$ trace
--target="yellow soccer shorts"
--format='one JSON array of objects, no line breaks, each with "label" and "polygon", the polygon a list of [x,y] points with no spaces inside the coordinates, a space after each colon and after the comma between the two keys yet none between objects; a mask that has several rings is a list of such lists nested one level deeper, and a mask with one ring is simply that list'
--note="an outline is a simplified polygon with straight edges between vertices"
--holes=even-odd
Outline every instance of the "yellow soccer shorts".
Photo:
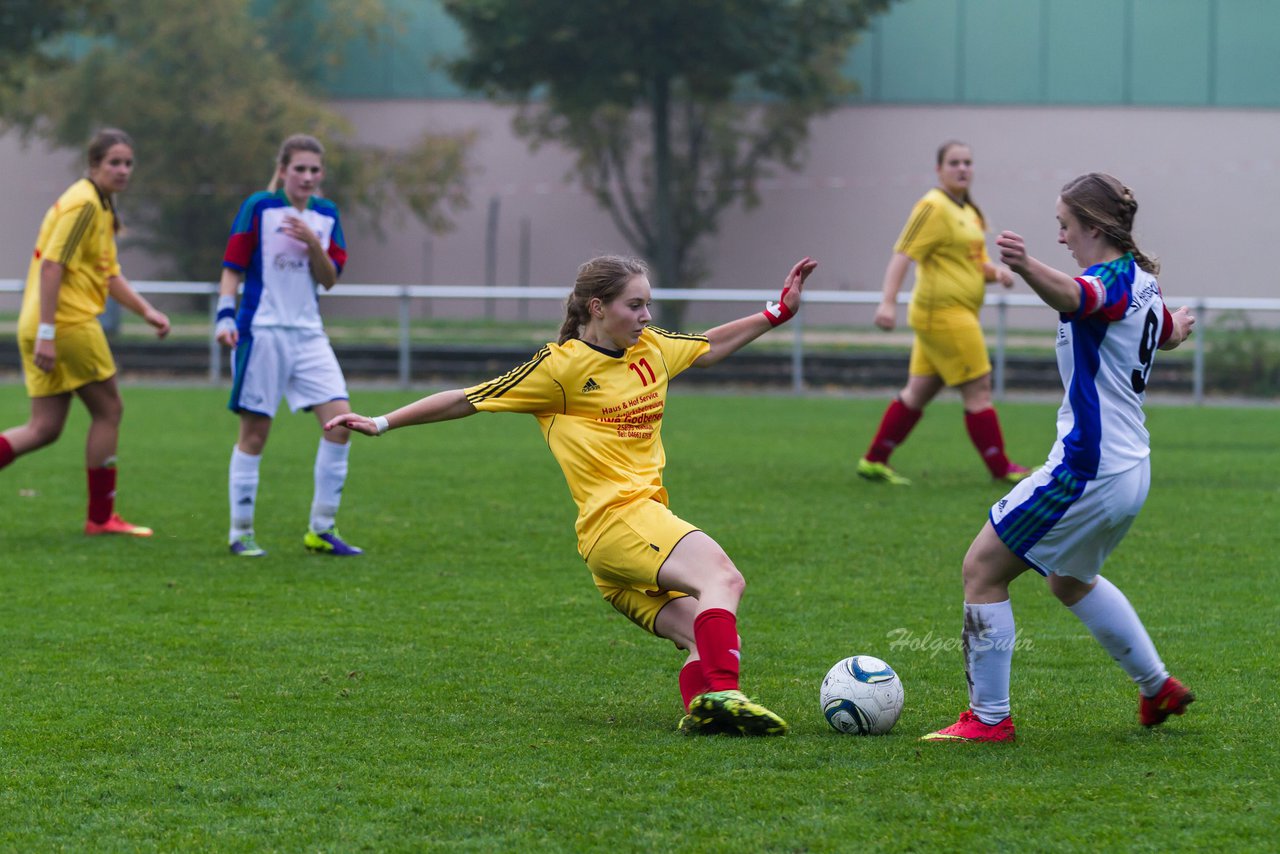
[{"label": "yellow soccer shorts", "polygon": [[105,335],[99,322],[93,321],[68,327],[58,327],[56,331],[56,360],[53,370],[47,373],[36,367],[34,363],[35,338],[19,335],[19,344],[28,395],[33,398],[54,396],[70,392],[89,384],[108,380],[118,372]]},{"label": "yellow soccer shorts", "polygon": [[658,572],[675,547],[684,537],[698,528],[677,517],[662,503],[649,499],[643,499],[615,509],[585,560],[602,595],[614,608],[648,632],[653,633],[657,615],[667,603],[688,594],[660,589],[656,583]]},{"label": "yellow soccer shorts", "polygon": [[981,327],[975,314],[965,309],[953,309],[913,312],[909,319],[915,334],[909,365],[909,374],[919,376],[939,376],[948,387],[959,386],[990,373],[992,368]]}]

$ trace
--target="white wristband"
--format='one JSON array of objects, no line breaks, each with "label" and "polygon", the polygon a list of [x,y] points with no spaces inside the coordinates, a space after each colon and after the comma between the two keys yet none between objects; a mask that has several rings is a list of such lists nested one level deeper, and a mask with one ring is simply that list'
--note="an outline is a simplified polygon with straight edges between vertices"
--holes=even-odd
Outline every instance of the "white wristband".
[{"label": "white wristband", "polygon": [[55,324],[41,323],[37,327],[36,340],[52,341],[55,340]]},{"label": "white wristband", "polygon": [[389,424],[386,416],[377,416],[372,419],[377,431],[377,435],[383,435],[389,428]]}]

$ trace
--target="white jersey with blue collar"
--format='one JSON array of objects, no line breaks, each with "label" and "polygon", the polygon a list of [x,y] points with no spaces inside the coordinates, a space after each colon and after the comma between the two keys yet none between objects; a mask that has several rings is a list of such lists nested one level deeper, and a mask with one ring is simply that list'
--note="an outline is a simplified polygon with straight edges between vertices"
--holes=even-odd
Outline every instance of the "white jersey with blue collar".
[{"label": "white jersey with blue collar", "polygon": [[1060,314],[1056,351],[1059,370],[1066,392],[1057,417],[1057,437],[1046,466],[1052,471],[1063,465],[1076,479],[1089,480],[1110,476],[1130,469],[1149,456],[1150,449],[1143,408],[1146,386],[1157,349],[1172,332],[1172,320],[1155,277],[1138,267],[1131,253],[1118,259],[1091,267],[1075,280],[1083,291],[1080,308],[1073,314]]}]

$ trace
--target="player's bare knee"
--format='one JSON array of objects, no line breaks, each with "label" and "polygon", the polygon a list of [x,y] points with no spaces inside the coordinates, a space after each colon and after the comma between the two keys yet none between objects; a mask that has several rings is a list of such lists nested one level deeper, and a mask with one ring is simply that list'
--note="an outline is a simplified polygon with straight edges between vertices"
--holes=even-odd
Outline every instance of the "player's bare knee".
[{"label": "player's bare knee", "polygon": [[1070,576],[1050,575],[1047,580],[1052,593],[1063,605],[1070,607],[1076,604],[1093,589],[1095,582],[1083,582]]},{"label": "player's bare knee", "polygon": [[716,561],[712,571],[713,584],[722,591],[740,598],[745,590],[746,580],[727,555],[721,555],[720,559]]},{"label": "player's bare knee", "polygon": [[30,447],[33,450],[47,446],[54,443],[60,438],[65,424],[65,420],[37,419],[30,421],[27,425]]},{"label": "player's bare knee", "polygon": [[100,394],[95,394],[84,398],[92,422],[99,425],[118,427],[122,421],[123,411],[123,402],[120,397]]},{"label": "player's bare knee", "polygon": [[962,577],[964,593],[966,602],[975,602],[982,601],[984,597],[993,592],[994,587],[992,575],[989,568],[980,560],[970,554],[965,557],[962,568]]}]

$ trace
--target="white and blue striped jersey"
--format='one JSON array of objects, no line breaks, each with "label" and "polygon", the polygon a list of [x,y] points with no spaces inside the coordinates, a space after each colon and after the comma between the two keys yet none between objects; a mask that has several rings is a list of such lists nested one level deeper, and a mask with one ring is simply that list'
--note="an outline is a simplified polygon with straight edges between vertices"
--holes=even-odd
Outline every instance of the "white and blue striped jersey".
[{"label": "white and blue striped jersey", "polygon": [[245,274],[244,289],[237,316],[237,324],[241,338],[249,336],[254,327],[283,327],[321,330],[323,325],[319,309],[315,278],[311,274],[309,254],[305,244],[288,236],[283,229],[285,217],[291,216],[301,220],[314,231],[340,275],[348,257],[337,206],[331,201],[312,195],[305,210],[299,211],[291,205],[283,190],[255,193],[243,202],[233,223],[224,256],[223,266]]},{"label": "white and blue striped jersey", "polygon": [[1081,306],[1074,314],[1060,314],[1056,351],[1058,367],[1066,392],[1057,417],[1057,438],[1046,465],[1050,471],[1062,466],[1077,480],[1093,480],[1126,471],[1149,456],[1150,450],[1142,405],[1156,350],[1172,333],[1172,320],[1155,277],[1138,267],[1131,253],[1118,259],[1091,267],[1075,280],[1082,290]]}]

